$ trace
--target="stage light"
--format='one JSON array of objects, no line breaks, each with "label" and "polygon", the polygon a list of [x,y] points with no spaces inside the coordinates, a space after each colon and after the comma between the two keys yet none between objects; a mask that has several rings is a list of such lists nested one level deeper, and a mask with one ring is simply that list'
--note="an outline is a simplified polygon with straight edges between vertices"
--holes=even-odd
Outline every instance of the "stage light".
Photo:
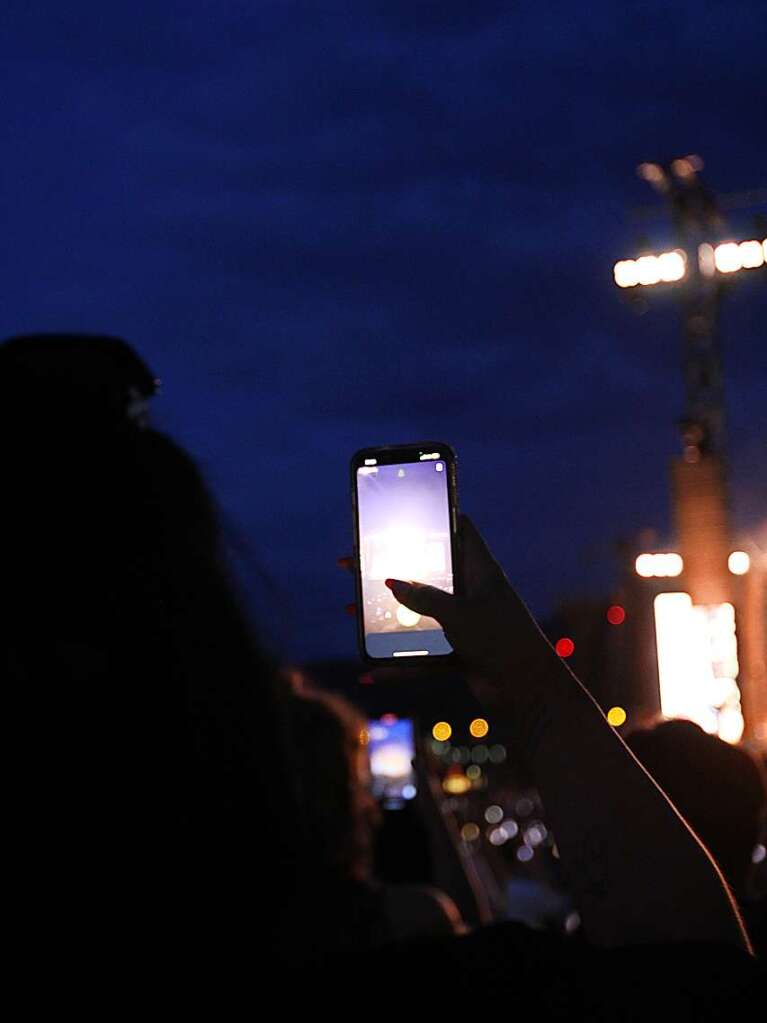
[{"label": "stage light", "polygon": [[750,558],[747,552],[741,551],[735,551],[730,554],[728,560],[728,566],[731,573],[737,575],[743,575],[747,574],[750,568]]},{"label": "stage light", "polygon": [[676,553],[671,552],[667,553],[643,554],[637,557],[635,567],[637,574],[644,578],[650,578],[655,577],[666,578],[679,576],[683,572],[684,565],[682,557]]}]

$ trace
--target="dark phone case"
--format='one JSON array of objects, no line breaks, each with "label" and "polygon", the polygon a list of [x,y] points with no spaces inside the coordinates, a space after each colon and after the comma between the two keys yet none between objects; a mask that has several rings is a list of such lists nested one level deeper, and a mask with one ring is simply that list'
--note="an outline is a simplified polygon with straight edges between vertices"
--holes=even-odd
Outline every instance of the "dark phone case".
[{"label": "dark phone case", "polygon": [[[449,466],[448,494],[450,503],[450,532],[454,593],[460,594],[457,530],[458,500],[457,487],[457,455],[449,444],[432,441],[421,441],[405,444],[363,448],[354,453],[350,461],[350,474],[354,536],[354,566],[358,649],[362,660],[367,665],[385,666],[397,665],[404,668],[401,659],[392,657],[370,657],[365,648],[359,542],[359,528],[356,477],[356,469],[363,463],[365,458],[376,458],[385,462],[397,462],[404,453],[422,453],[435,450],[445,451],[446,455],[443,459]],[[430,656],[427,660],[431,662],[450,663],[457,659],[454,653]]]}]

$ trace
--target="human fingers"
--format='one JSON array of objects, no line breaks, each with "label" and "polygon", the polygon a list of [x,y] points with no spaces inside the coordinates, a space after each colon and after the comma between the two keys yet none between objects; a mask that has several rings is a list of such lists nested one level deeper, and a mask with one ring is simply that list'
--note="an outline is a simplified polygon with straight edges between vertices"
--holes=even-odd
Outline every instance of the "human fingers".
[{"label": "human fingers", "polygon": [[384,582],[399,602],[417,613],[434,618],[448,631],[456,621],[455,595],[425,584],[392,579],[388,579]]}]

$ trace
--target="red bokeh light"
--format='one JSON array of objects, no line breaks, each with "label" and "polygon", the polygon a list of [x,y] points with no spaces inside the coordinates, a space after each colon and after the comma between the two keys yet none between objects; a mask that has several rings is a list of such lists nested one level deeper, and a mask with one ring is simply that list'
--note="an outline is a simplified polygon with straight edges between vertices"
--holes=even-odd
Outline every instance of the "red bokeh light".
[{"label": "red bokeh light", "polygon": [[574,651],[575,645],[573,641],[568,637],[563,637],[556,641],[555,648],[556,652],[560,657],[565,658],[570,657]]},{"label": "red bokeh light", "polygon": [[611,605],[607,611],[607,619],[610,624],[619,625],[625,621],[626,615],[625,609],[619,605]]},{"label": "red bokeh light", "polygon": [[396,714],[390,713],[385,713],[380,719],[382,724],[386,726],[390,726],[395,725],[398,719]]}]

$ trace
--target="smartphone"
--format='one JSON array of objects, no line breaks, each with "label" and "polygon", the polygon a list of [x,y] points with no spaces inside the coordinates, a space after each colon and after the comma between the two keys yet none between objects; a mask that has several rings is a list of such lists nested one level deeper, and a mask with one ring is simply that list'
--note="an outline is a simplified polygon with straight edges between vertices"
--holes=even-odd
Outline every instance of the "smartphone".
[{"label": "smartphone", "polygon": [[417,793],[415,772],[413,766],[415,751],[414,721],[407,718],[400,719],[391,713],[369,721],[367,726],[372,794],[387,809],[401,809],[407,801],[413,799]]},{"label": "smartphone", "polygon": [[385,584],[387,577],[420,582],[455,593],[457,509],[455,452],[447,445],[438,441],[362,449],[351,459],[351,481],[355,534],[355,559],[357,583],[358,637],[363,660],[379,663],[420,656],[450,658],[453,650],[439,624],[432,618],[421,616],[398,603]]}]

